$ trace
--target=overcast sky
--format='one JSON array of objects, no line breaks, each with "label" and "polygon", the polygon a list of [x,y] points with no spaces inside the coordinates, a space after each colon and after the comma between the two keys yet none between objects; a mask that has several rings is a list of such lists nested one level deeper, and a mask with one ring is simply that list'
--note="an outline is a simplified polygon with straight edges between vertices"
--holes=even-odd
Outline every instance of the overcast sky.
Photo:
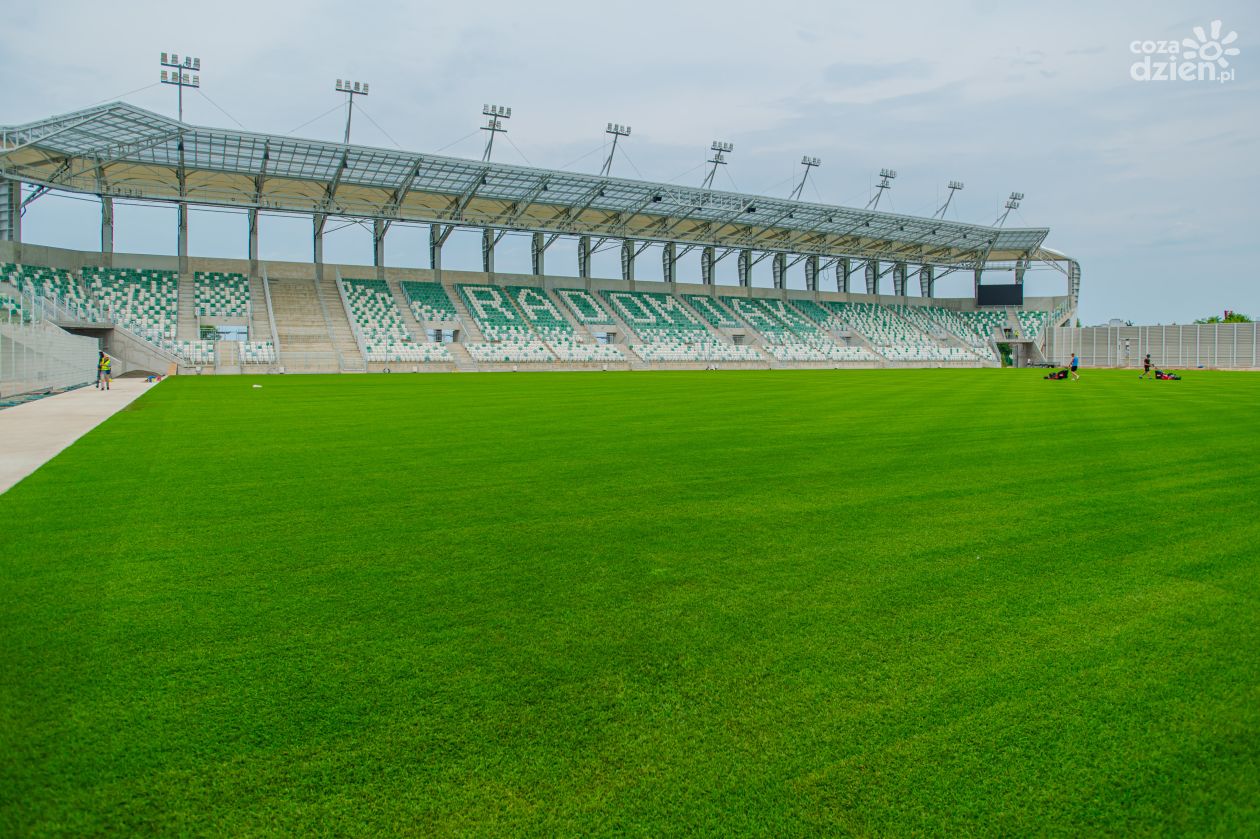
[{"label": "overcast sky", "polygon": [[[699,185],[710,140],[730,140],[735,150],[715,186],[786,197],[807,153],[823,159],[803,194],[808,199],[862,207],[881,166],[900,174],[880,208],[930,215],[953,178],[967,184],[950,209],[950,218],[992,224],[1012,189],[1028,196],[1007,224],[1051,228],[1047,245],[1078,258],[1083,265],[1082,319],[1089,324],[1116,316],[1144,323],[1181,322],[1229,308],[1260,315],[1260,272],[1256,253],[1260,182],[1260,4],[1249,2],[931,2],[525,3],[323,2],[113,3],[48,0],[9,7],[0,37],[0,124],[17,124],[115,99],[174,115],[175,89],[155,84],[160,50],[201,57],[203,90],[186,97],[189,122],[339,140],[345,123],[332,82],[339,77],[368,81],[372,94],[356,103],[355,142],[479,158],[485,134],[477,130],[483,102],[513,106],[508,142],[496,142],[495,160],[591,172],[599,169],[606,121],[634,126],[614,174]],[[1134,40],[1179,41],[1217,18],[1223,22],[1220,38],[1235,30],[1232,81],[1134,81]],[[31,205],[23,222],[26,241],[87,249],[99,247],[98,204],[53,195]],[[173,211],[123,206],[117,212],[116,250],[171,254],[175,244]],[[190,247],[194,255],[245,256],[245,221],[241,214],[196,212]],[[263,258],[310,259],[310,223],[276,217],[262,227]],[[370,263],[370,236],[352,224],[329,235],[324,253],[329,261]],[[426,231],[394,228],[387,249],[391,263],[427,267]],[[445,267],[478,269],[477,236],[465,233],[448,245]],[[528,242],[509,236],[498,255],[499,271],[528,271]],[[548,252],[548,273],[576,273],[573,244],[560,242]],[[1048,270],[1030,276],[1030,292],[1063,293],[1061,276]],[[660,278],[660,257],[652,250],[640,257],[639,277]],[[617,255],[608,251],[594,263],[598,275],[617,276]],[[970,278],[957,275],[941,285],[946,295],[969,294]],[[698,278],[698,262],[686,259],[679,279]],[[718,280],[733,282],[734,260],[724,261]],[[768,261],[758,266],[757,284],[768,284]],[[799,265],[789,285],[804,287]]]}]

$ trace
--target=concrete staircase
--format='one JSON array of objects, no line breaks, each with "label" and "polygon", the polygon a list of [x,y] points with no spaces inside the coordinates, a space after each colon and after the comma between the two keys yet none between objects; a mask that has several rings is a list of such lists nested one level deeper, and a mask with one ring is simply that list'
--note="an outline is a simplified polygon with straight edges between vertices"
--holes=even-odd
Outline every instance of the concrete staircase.
[{"label": "concrete staircase", "polygon": [[485,340],[475,320],[465,305],[462,297],[454,287],[446,286],[447,293],[461,322],[461,338],[464,343],[481,343]]},{"label": "concrete staircase", "polygon": [[317,294],[324,312],[330,337],[339,356],[342,372],[367,372],[367,363],[360,349],[346,312],[346,307],[337,284],[336,273],[326,270],[323,282],[316,284]]},{"label": "concrete staircase", "polygon": [[478,365],[471,357],[466,349],[461,343],[452,342],[445,345],[451,354],[454,360],[456,370],[462,372],[474,372],[479,369]]},{"label": "concrete staircase", "polygon": [[264,290],[262,286],[263,280],[259,277],[248,278],[250,298],[250,309],[251,313],[248,325],[250,341],[273,341],[273,328],[268,314]]},{"label": "concrete staircase", "polygon": [[279,364],[294,372],[340,372],[341,364],[327,323],[316,295],[313,278],[284,278],[270,277],[270,288],[279,344]]},{"label": "concrete staircase", "polygon": [[196,297],[194,276],[191,272],[179,275],[177,305],[177,339],[182,340],[199,340],[200,336],[196,312]]}]

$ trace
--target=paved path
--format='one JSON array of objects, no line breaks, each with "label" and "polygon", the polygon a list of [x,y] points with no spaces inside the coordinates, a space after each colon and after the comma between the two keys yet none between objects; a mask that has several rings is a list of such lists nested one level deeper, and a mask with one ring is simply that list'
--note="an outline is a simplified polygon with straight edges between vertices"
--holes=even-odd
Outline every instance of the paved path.
[{"label": "paved path", "polygon": [[80,437],[140,396],[155,384],[147,384],[141,379],[121,379],[113,382],[110,392],[101,392],[90,386],[0,410],[0,493],[4,492],[45,463]]}]

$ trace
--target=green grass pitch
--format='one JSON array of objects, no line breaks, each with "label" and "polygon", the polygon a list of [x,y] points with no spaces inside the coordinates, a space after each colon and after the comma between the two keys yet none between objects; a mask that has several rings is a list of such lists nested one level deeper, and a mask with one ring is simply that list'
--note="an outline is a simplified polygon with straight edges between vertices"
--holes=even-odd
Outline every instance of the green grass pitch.
[{"label": "green grass pitch", "polygon": [[1258,835],[1260,815],[1260,375],[1190,372],[1182,382],[1139,381],[1135,372],[1084,371],[1081,383],[1044,382],[1035,371],[920,371],[171,378],[0,498],[0,834],[425,835]]}]

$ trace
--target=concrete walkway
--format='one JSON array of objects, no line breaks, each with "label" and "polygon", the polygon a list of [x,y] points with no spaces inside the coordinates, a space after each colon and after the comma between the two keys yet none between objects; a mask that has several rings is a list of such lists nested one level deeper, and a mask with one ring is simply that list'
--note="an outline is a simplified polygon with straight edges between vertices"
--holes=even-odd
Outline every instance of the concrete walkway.
[{"label": "concrete walkway", "polygon": [[0,493],[4,492],[52,458],[90,430],[140,396],[155,384],[147,384],[141,379],[121,379],[113,382],[109,392],[101,392],[90,386],[0,410]]}]

